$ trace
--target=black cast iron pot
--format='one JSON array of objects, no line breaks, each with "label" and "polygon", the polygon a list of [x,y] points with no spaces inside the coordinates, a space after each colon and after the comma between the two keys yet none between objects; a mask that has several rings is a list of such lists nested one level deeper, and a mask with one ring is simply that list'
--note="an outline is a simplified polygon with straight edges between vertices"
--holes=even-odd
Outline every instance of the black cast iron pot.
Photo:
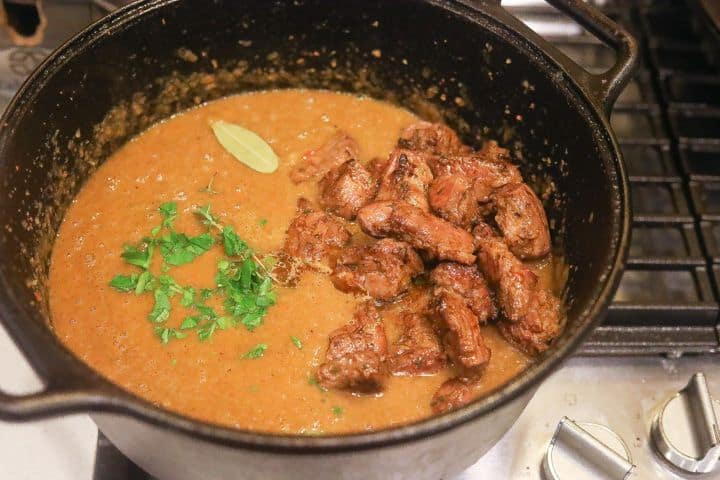
[{"label": "black cast iron pot", "polygon": [[[637,45],[623,30],[578,0],[551,1],[616,50],[618,62],[604,74],[590,75],[494,3],[441,0],[252,1],[144,0],[109,15],[62,46],[30,77],[5,112],[0,133],[0,320],[46,384],[42,392],[21,397],[0,392],[0,418],[19,421],[75,412],[90,412],[100,428],[122,452],[160,479],[295,478],[447,478],[462,471],[489,449],[512,425],[544,377],[558,366],[596,325],[617,284],[628,244],[629,215],[628,184],[618,148],[608,123],[608,113],[631,72],[637,56]],[[47,309],[46,277],[53,239],[69,201],[98,164],[124,142],[154,122],[196,103],[251,89],[301,86],[361,92],[396,102],[458,128],[469,143],[490,136],[513,149],[525,175],[542,195],[551,220],[554,243],[570,265],[566,290],[568,325],[553,347],[513,381],[460,410],[406,426],[370,433],[320,437],[263,434],[219,427],[165,411],[108,382],[71,353],[55,338]]]}]

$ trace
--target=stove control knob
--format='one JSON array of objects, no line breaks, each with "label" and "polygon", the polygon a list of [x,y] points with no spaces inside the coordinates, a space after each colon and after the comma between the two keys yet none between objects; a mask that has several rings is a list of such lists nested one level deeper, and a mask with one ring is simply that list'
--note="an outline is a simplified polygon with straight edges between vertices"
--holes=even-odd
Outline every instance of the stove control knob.
[{"label": "stove control knob", "polygon": [[716,414],[720,409],[720,402],[712,399],[704,374],[696,373],[682,390],[663,403],[653,420],[650,433],[654,447],[661,457],[675,467],[682,471],[694,473],[705,473],[712,472],[720,462],[720,430]]},{"label": "stove control knob", "polygon": [[628,448],[620,436],[606,426],[587,422],[577,423],[564,416],[558,426],[545,454],[542,465],[543,480],[574,480],[583,479],[626,480],[630,478],[635,468]]}]

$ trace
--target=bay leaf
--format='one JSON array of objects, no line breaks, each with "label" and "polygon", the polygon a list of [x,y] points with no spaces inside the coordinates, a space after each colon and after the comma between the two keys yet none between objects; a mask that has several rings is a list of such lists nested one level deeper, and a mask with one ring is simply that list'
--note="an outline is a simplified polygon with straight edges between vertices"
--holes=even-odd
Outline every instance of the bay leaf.
[{"label": "bay leaf", "polygon": [[254,132],[243,127],[223,120],[212,122],[211,127],[219,143],[232,155],[242,163],[255,170],[261,173],[273,173],[278,167],[279,161],[278,157],[267,142]]}]

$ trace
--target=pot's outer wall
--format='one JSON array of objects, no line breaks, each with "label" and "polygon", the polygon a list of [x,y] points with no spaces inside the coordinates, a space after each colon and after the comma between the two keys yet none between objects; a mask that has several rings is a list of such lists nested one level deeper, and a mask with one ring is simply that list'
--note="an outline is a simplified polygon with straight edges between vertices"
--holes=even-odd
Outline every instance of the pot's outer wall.
[{"label": "pot's outer wall", "polygon": [[[196,423],[181,422],[145,403],[115,395],[107,402],[108,383],[98,380],[51,335],[48,325],[46,277],[52,242],[67,205],[89,174],[116,148],[154,122],[197,103],[250,89],[299,86],[355,91],[394,101],[431,117],[437,113],[472,143],[488,136],[513,149],[525,175],[541,194],[550,215],[554,244],[564,252],[570,268],[567,285],[568,325],[554,347],[508,387],[477,403],[505,402],[509,392],[519,395],[481,417],[472,406],[432,421],[434,432],[471,417],[478,418],[459,427],[407,444],[396,443],[406,434],[399,429],[381,440],[395,444],[361,454],[332,454],[333,465],[351,465],[358,476],[370,470],[380,475],[378,459],[393,467],[394,473],[427,471],[428,478],[453,473],[472,463],[507,430],[529,399],[526,379],[547,373],[549,365],[564,356],[564,350],[597,319],[599,306],[607,302],[607,276],[624,247],[621,241],[627,215],[617,150],[600,116],[559,68],[547,62],[537,48],[485,15],[450,1],[395,0],[391,1],[346,0],[340,8],[328,1],[156,0],[134,5],[87,31],[41,71],[9,108],[0,135],[0,317],[41,375],[59,385],[61,375],[73,370],[72,380],[81,386],[94,385],[92,401],[73,407],[132,412],[135,417],[152,416],[154,424],[173,425],[164,430],[124,416],[97,415],[98,425],[124,452],[161,478],[212,478],[191,466],[190,458],[209,471],[238,472],[250,467],[258,477],[275,478],[272,454],[209,445],[207,437],[222,436],[224,445],[253,443],[258,451],[276,437],[245,436]],[[296,459],[308,476],[323,478],[327,463],[316,456],[300,455]],[[303,449],[324,439],[291,439],[283,444]],[[190,429],[207,440],[196,439],[199,454],[186,434]],[[351,445],[350,438],[328,439],[341,447]]]},{"label": "pot's outer wall", "polygon": [[513,424],[532,397],[534,389],[504,405],[480,421],[467,423],[455,429],[419,441],[391,446],[381,449],[321,455],[285,454],[254,452],[219,445],[176,434],[149,424],[122,416],[94,414],[93,419],[114,445],[154,477],[160,480],[224,480],[231,479],[254,480],[296,480],[300,479],[329,480],[426,480],[451,479],[473,464],[494,445]]}]

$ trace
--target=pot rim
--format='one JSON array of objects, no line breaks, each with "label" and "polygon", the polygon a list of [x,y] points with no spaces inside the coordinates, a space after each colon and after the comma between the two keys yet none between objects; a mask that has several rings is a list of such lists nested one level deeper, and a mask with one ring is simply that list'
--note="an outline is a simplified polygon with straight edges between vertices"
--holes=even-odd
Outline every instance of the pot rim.
[{"label": "pot rim", "polygon": [[[307,436],[258,432],[222,426],[199,420],[161,408],[113,383],[99,374],[70,351],[48,330],[58,347],[67,353],[74,367],[100,385],[91,391],[93,398],[83,410],[95,413],[121,414],[211,442],[266,452],[308,454],[355,451],[417,441],[449,430],[488,414],[536,388],[551,373],[585,340],[599,322],[618,284],[629,249],[630,213],[628,178],[617,141],[610,127],[608,118],[583,89],[582,85],[547,50],[547,43],[538,37],[531,38],[517,30],[518,21],[498,7],[487,5],[471,7],[458,0],[420,0],[471,21],[476,28],[488,29],[506,41],[512,41],[526,55],[532,55],[535,61],[562,73],[563,80],[555,82],[588,111],[592,121],[602,128],[595,135],[595,142],[605,142],[605,148],[612,157],[608,163],[612,167],[608,180],[613,186],[618,206],[611,227],[612,249],[592,299],[578,316],[577,321],[583,325],[536,358],[535,362],[508,382],[462,408],[407,424],[366,433],[354,433],[316,436]],[[180,0],[146,0],[133,3],[108,14],[67,41],[46,58],[23,84],[6,109],[0,121],[3,126],[21,110],[27,97],[42,87],[45,79],[63,65],[69,57],[114,29],[125,26],[146,13]],[[4,291],[0,291],[3,302],[13,302]]]}]

